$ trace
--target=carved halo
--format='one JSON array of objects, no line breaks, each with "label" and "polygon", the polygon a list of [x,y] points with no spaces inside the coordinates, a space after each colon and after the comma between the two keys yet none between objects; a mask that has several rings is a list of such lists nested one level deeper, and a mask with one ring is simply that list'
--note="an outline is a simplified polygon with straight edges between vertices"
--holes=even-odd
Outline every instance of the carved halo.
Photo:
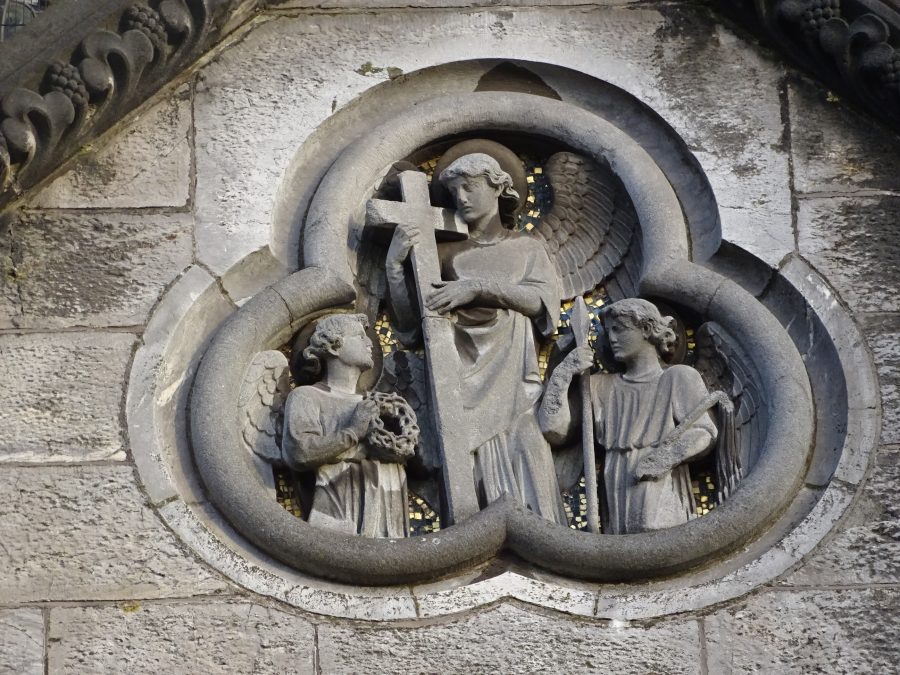
[{"label": "carved halo", "polygon": [[[727,553],[761,532],[787,506],[801,482],[812,440],[812,400],[804,366],[791,340],[774,317],[738,285],[688,260],[687,229],[677,197],[660,169],[637,143],[604,119],[567,103],[524,94],[491,92],[436,98],[422,103],[350,147],[328,171],[311,205],[305,227],[304,258],[308,267],[275,284],[246,303],[218,333],[201,363],[192,393],[191,434],[198,466],[215,505],[242,534],[278,559],[307,572],[356,584],[406,583],[449,574],[489,558],[505,547],[545,568],[576,577],[619,581],[681,571]],[[240,445],[240,426],[232,413],[237,401],[222,401],[223,392],[238,392],[243,369],[259,351],[283,344],[301,327],[323,310],[347,305],[354,299],[353,274],[347,253],[348,228],[360,224],[366,199],[383,174],[386,163],[406,156],[433,141],[477,130],[488,130],[546,137],[607,165],[619,176],[635,207],[642,230],[643,261],[640,292],[690,306],[734,335],[756,364],[769,408],[779,410],[768,428],[757,465],[728,501],[707,515],[677,527],[632,535],[595,535],[556,526],[504,499],[494,503],[474,516],[438,534],[399,540],[380,540],[344,535],[318,529],[291,515],[268,497],[263,485],[254,479],[250,459]]]},{"label": "carved halo", "polygon": [[[528,188],[526,174],[521,159],[506,146],[488,139],[478,138],[463,141],[454,145],[443,153],[435,166],[433,176],[438,177],[454,161],[464,155],[478,153],[489,155],[495,159],[503,170],[511,176],[514,188],[519,195],[518,204],[513,215],[519,211],[525,204]],[[449,193],[439,180],[431,180],[431,190],[432,204],[452,206],[452,200]]]}]

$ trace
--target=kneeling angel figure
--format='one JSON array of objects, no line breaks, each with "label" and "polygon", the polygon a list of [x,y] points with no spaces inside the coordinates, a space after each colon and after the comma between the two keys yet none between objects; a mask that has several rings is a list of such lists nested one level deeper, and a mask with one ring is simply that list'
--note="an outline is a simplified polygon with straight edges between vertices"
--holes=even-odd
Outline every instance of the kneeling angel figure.
[{"label": "kneeling angel figure", "polygon": [[[359,394],[356,390],[361,373],[373,367],[372,344],[366,333],[367,318],[360,314],[335,314],[322,319],[317,325],[303,354],[306,363],[325,376],[313,385],[296,387],[289,395],[285,407],[282,453],[287,466],[296,471],[316,471],[315,490],[307,522],[319,527],[372,537],[405,537],[410,533],[405,463],[414,453],[418,435],[414,414],[404,400],[397,395],[376,393]],[[402,435],[384,428],[383,413],[401,421]]]}]

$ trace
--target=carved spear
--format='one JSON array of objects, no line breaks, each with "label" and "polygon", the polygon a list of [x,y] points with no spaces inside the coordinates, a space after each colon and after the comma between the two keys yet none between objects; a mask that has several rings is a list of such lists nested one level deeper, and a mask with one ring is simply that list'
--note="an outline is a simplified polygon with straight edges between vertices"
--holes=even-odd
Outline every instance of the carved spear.
[{"label": "carved spear", "polygon": [[[592,404],[590,392],[590,375],[589,371],[580,375],[580,387],[582,406],[582,432],[583,458],[587,507],[587,523],[588,531],[599,533],[599,510],[595,452],[594,443],[594,430]],[[586,303],[582,297],[576,297],[571,317],[571,323],[575,337],[577,348],[589,345],[590,320]]]}]

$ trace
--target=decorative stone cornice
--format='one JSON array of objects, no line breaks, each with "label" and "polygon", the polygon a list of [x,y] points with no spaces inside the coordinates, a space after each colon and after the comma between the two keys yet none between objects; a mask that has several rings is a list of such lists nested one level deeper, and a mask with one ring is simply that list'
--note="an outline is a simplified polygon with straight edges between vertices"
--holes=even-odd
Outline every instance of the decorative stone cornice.
[{"label": "decorative stone cornice", "polygon": [[[0,208],[46,177],[78,149],[94,139],[181,72],[264,2],[257,0],[81,0],[76,3],[57,3],[0,47]],[[769,35],[790,58],[812,72],[833,89],[854,100],[900,131],[900,13],[885,0],[716,0],[720,9],[743,25]]]},{"label": "decorative stone cornice", "polygon": [[252,0],[91,0],[56,5],[1,47],[4,55],[0,67],[0,208],[23,191],[36,184],[85,143],[89,142],[170,81],[217,41],[233,17],[253,8]]},{"label": "decorative stone cornice", "polygon": [[895,3],[884,0],[739,0],[718,0],[716,4],[727,14],[773,39],[792,60],[815,75],[831,88],[845,97],[851,98],[894,128],[900,131],[900,11]]}]

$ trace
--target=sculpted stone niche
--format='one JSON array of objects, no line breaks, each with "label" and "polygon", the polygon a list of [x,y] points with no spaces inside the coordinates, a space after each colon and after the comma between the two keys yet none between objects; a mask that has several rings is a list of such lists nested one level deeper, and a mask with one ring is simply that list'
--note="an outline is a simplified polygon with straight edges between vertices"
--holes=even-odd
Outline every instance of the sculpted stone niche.
[{"label": "sculpted stone niche", "polygon": [[572,577],[618,581],[678,572],[725,554],[755,536],[787,506],[802,481],[813,434],[811,389],[799,354],[777,320],[740,286],[689,260],[688,225],[672,184],[641,146],[603,118],[562,102],[529,94],[488,92],[433,99],[417,106],[346,149],[321,181],[305,219],[301,270],[254,297],[221,329],[202,361],[192,393],[191,434],[197,464],[214,503],[238,531],[277,559],[304,572],[357,584],[405,583],[453,574],[508,549],[539,566]]}]

